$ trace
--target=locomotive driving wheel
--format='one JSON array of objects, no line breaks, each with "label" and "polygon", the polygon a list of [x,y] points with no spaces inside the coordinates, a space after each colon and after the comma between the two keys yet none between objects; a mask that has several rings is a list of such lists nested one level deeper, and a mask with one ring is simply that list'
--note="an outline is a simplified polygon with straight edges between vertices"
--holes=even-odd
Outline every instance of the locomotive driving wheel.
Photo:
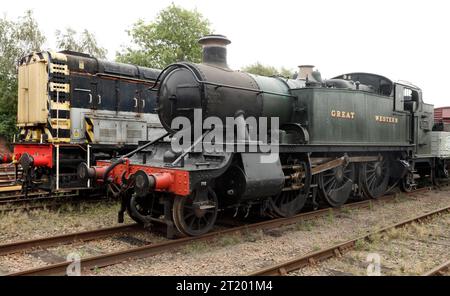
[{"label": "locomotive driving wheel", "polygon": [[346,166],[340,166],[324,172],[318,175],[318,183],[320,190],[320,194],[324,201],[331,205],[333,207],[337,207],[341,206],[346,203],[350,196],[355,178],[356,174],[354,164],[350,164]]},{"label": "locomotive driving wheel", "polygon": [[173,220],[177,229],[184,234],[191,236],[196,236],[204,234],[211,230],[216,222],[218,210],[218,202],[216,194],[210,187],[202,194],[195,191],[189,196],[176,196],[173,206]]},{"label": "locomotive driving wheel", "polygon": [[274,196],[269,199],[269,210],[272,215],[276,217],[289,217],[299,213],[304,206],[309,195],[311,180],[311,166],[309,158],[306,159],[291,165],[286,165],[288,171],[291,170],[292,174],[287,173],[287,178],[283,190],[278,195]]},{"label": "locomotive driving wheel", "polygon": [[390,170],[389,161],[385,159],[374,162],[363,163],[360,170],[362,187],[364,192],[367,197],[375,199],[380,197],[386,192],[388,185],[390,177]]}]

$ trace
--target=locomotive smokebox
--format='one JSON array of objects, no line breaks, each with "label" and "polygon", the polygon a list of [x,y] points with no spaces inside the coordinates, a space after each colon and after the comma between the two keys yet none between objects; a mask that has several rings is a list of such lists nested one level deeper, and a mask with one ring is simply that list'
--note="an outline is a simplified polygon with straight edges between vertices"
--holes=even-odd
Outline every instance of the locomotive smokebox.
[{"label": "locomotive smokebox", "polygon": [[203,37],[198,40],[199,44],[202,45],[202,63],[207,64],[214,65],[225,68],[228,68],[227,61],[227,50],[226,46],[232,42],[223,35],[214,34],[216,35],[208,35]]}]

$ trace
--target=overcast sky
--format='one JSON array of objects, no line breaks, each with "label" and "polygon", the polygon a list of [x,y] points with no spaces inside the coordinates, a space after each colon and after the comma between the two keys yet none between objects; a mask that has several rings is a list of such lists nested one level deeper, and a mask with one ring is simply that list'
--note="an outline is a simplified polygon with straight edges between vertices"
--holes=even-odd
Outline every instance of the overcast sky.
[{"label": "overcast sky", "polygon": [[34,0],[2,1],[0,11],[14,19],[28,9],[32,9],[41,28],[48,40],[46,46],[53,49],[55,30],[70,27],[79,30],[86,28],[95,34],[100,44],[108,50],[108,59],[114,59],[116,52],[129,41],[126,31],[139,17],[150,22],[159,11],[173,2],[185,8],[196,9],[211,21],[214,32],[226,35],[232,42],[228,51],[228,63],[234,69],[259,61],[265,64],[294,69],[300,64],[313,64],[321,71],[322,77],[329,78],[343,73],[359,71],[377,73],[395,80],[406,80],[421,87],[424,93],[425,101],[440,106],[450,105],[449,75],[450,65],[450,0],[410,1],[395,0],[355,1],[348,0],[330,1],[273,0],[269,1],[231,0],[224,1],[202,0],[129,0],[125,1],[85,0],[68,1]]}]

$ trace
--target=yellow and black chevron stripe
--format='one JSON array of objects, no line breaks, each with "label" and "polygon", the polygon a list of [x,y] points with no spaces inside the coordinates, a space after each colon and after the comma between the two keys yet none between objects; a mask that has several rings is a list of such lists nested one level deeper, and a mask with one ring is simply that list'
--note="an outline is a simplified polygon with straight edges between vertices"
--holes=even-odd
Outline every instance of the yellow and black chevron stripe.
[{"label": "yellow and black chevron stripe", "polygon": [[85,117],[85,125],[86,129],[85,130],[86,134],[85,135],[88,142],[90,143],[94,142],[94,126],[93,122],[91,118]]}]

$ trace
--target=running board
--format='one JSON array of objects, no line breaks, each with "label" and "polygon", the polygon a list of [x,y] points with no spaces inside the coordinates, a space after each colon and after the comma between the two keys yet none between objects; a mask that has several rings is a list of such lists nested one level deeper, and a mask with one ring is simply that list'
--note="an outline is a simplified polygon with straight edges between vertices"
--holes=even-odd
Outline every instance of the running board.
[{"label": "running board", "polygon": [[323,163],[312,168],[311,171],[312,175],[315,175],[326,171],[343,165],[345,166],[351,163],[370,162],[383,160],[381,156],[363,156],[349,157],[346,155],[342,156],[342,157]]}]

